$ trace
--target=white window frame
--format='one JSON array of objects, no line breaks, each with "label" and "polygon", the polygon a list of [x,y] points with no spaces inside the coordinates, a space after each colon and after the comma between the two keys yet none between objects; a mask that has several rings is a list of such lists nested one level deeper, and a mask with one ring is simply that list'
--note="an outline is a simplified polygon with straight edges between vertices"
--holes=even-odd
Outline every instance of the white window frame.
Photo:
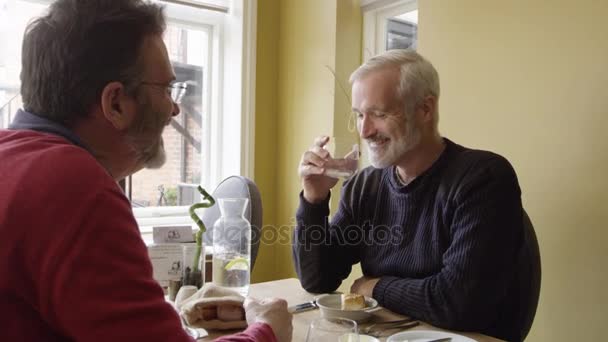
[{"label": "white window frame", "polygon": [[[223,167],[222,163],[216,161],[221,153],[223,144],[219,137],[220,130],[223,126],[222,114],[224,110],[223,94],[225,93],[224,85],[226,76],[224,72],[224,55],[231,51],[224,51],[225,29],[224,14],[195,9],[190,7],[163,2],[168,25],[173,23],[183,27],[206,31],[208,38],[206,62],[204,68],[205,72],[203,82],[204,95],[203,100],[204,115],[202,119],[202,125],[201,140],[203,148],[202,154],[209,157],[201,162],[201,185],[208,189],[216,180],[222,172]],[[137,208],[133,210],[143,214],[147,212],[158,213],[162,212],[164,207],[151,207],[147,208]],[[168,208],[167,211],[172,212],[176,210]]]},{"label": "white window frame", "polygon": [[[207,66],[211,72],[204,73],[203,88],[208,87],[203,98],[204,115],[201,141],[204,148],[202,152],[205,158],[201,158],[201,185],[211,192],[221,180],[231,175],[242,175],[252,179],[254,174],[255,130],[255,95],[257,0],[205,0],[200,2],[218,6],[230,4],[227,12],[203,10],[190,6],[154,0],[165,7],[167,23],[172,23],[205,31],[208,37],[208,47]],[[133,212],[143,233],[151,233],[152,226],[174,224],[191,224],[187,205],[177,207],[158,207],[134,208]],[[48,5],[52,4],[53,0],[23,0]]]},{"label": "white window frame", "polygon": [[[204,82],[210,88],[203,97],[205,112],[210,114],[203,118],[202,142],[205,147],[203,154],[210,157],[201,159],[201,185],[210,192],[227,176],[238,174],[252,179],[254,174],[255,128],[255,85],[257,0],[232,0],[228,14],[197,10],[190,7],[163,2],[168,23],[175,23],[182,26],[206,29],[210,38],[209,60],[212,73],[206,73]],[[151,233],[153,226],[184,224],[193,224],[188,213],[189,206],[170,207],[158,207],[134,208],[133,211],[141,231],[145,236]]]},{"label": "white window frame", "polygon": [[365,61],[376,55],[386,51],[385,39],[386,35],[386,23],[387,19],[418,8],[417,0],[362,0],[361,5],[363,16],[363,37],[362,60]]}]

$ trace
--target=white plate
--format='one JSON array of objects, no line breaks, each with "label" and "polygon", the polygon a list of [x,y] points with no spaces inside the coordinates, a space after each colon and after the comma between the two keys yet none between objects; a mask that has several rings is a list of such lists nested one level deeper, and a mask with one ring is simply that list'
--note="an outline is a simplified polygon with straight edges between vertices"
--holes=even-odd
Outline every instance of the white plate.
[{"label": "white plate", "polygon": [[434,339],[447,338],[449,337],[452,338],[451,342],[477,342],[472,339],[458,334],[436,331],[415,330],[413,331],[408,331],[395,334],[390,336],[387,340],[387,342],[400,342],[404,341],[413,342],[424,342],[429,341]]}]

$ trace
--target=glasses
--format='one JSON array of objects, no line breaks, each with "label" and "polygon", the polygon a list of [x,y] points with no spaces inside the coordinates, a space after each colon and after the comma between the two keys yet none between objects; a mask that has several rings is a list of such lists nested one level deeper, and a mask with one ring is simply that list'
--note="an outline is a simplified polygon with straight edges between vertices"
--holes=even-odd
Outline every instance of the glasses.
[{"label": "glasses", "polygon": [[183,82],[173,82],[167,85],[166,83],[148,82],[141,82],[140,85],[148,85],[152,86],[163,87],[167,89],[167,92],[171,97],[174,103],[180,104],[183,98],[186,93],[187,87],[187,83]]}]

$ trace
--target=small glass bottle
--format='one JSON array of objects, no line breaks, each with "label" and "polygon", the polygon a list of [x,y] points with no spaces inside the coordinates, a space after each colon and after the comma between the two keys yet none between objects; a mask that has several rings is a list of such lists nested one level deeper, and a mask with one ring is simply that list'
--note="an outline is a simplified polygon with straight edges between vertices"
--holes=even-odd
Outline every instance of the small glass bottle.
[{"label": "small glass bottle", "polygon": [[213,229],[213,265],[212,280],[214,284],[234,290],[244,296],[248,294],[250,282],[251,224],[244,216],[245,211],[248,201],[246,198],[225,198],[218,200],[221,216],[215,223]]}]

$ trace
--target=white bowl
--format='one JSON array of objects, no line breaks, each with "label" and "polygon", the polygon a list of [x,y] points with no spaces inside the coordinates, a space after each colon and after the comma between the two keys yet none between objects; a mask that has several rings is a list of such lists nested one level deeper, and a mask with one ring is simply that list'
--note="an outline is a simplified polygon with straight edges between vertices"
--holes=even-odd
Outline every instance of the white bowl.
[{"label": "white bowl", "polygon": [[320,310],[322,318],[344,318],[353,320],[360,323],[365,321],[371,318],[372,314],[371,310],[375,309],[378,305],[378,302],[374,298],[365,297],[366,308],[358,310],[341,310],[341,294],[326,294],[317,297],[316,302]]}]

